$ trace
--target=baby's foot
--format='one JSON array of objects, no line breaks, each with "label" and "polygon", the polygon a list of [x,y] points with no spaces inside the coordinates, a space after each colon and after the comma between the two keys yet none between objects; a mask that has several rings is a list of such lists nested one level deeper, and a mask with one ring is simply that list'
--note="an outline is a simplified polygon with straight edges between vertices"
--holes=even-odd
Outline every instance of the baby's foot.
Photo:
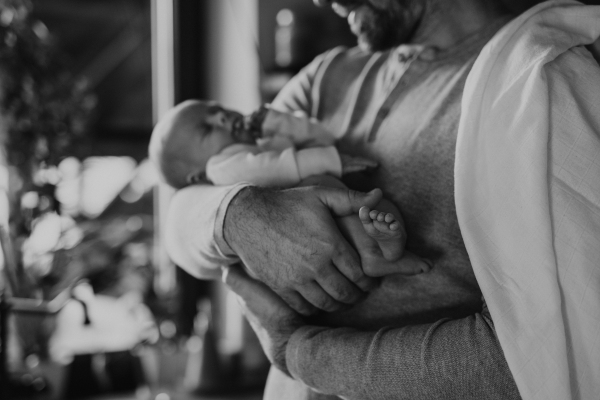
[{"label": "baby's foot", "polygon": [[359,217],[367,234],[376,240],[382,252],[383,257],[389,261],[394,261],[398,259],[402,256],[404,250],[405,238],[404,230],[400,223],[393,214],[389,213],[380,212],[376,210],[370,210],[368,207],[364,206],[359,209]]}]

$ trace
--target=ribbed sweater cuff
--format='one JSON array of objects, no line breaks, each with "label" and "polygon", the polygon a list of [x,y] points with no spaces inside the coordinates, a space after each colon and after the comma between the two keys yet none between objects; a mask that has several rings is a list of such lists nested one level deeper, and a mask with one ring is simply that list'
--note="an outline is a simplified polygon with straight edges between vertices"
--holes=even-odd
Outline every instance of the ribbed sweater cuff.
[{"label": "ribbed sweater cuff", "polygon": [[230,203],[233,199],[241,190],[250,185],[247,183],[241,183],[232,187],[232,188],[225,196],[219,205],[215,219],[214,232],[214,239],[219,249],[224,256],[234,256],[235,252],[231,248],[225,239],[224,234],[224,224],[226,213]]}]

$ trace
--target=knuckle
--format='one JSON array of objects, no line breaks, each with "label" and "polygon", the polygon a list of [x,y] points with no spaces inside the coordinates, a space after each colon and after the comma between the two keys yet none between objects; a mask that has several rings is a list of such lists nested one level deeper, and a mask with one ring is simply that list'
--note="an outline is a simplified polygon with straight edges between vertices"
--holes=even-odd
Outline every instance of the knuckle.
[{"label": "knuckle", "polygon": [[337,286],[336,291],[334,298],[339,301],[346,303],[353,303],[358,300],[360,295],[358,291],[348,287],[346,285],[342,286]]},{"label": "knuckle", "polygon": [[290,307],[299,312],[305,307],[305,304],[298,298],[289,292],[283,291],[277,293]]},{"label": "knuckle", "polygon": [[289,279],[289,286],[296,289],[304,285],[306,280],[300,275],[291,275]]},{"label": "knuckle", "polygon": [[321,268],[319,268],[314,271],[315,276],[316,280],[323,280],[328,279],[328,278],[330,274],[329,268],[325,267]]},{"label": "knuckle", "polygon": [[361,289],[365,291],[369,291],[373,289],[378,286],[379,281],[377,279],[365,276],[358,284]]},{"label": "knuckle", "polygon": [[302,302],[298,302],[293,304],[289,304],[295,311],[303,315],[311,315],[312,311],[312,308]]},{"label": "knuckle", "polygon": [[340,246],[336,244],[333,238],[326,240],[322,245],[322,251],[326,254],[330,255],[334,255],[338,254],[340,250],[339,249]]},{"label": "knuckle", "polygon": [[347,192],[348,199],[351,204],[356,202],[358,199],[358,192],[354,190],[349,189]]},{"label": "knuckle", "polygon": [[363,271],[364,265],[362,269],[358,264],[356,264],[350,261],[348,263],[350,267],[347,274],[348,274],[348,278],[353,282],[357,282],[364,278],[365,274],[365,271]]},{"label": "knuckle", "polygon": [[347,261],[347,272],[345,272],[349,280],[355,283],[363,279],[365,275],[365,272],[361,266],[358,262],[353,262],[355,261],[351,259]]},{"label": "knuckle", "polygon": [[332,258],[339,259],[346,263],[351,263],[351,251],[345,246],[340,243],[336,243],[331,245],[332,249],[331,250]]},{"label": "knuckle", "polygon": [[287,303],[291,306],[293,305],[294,301],[293,296],[287,291],[286,290],[274,289],[275,293],[280,297]]},{"label": "knuckle", "polygon": [[336,304],[336,302],[331,298],[327,296],[319,296],[313,299],[313,304],[319,308],[325,311],[331,312],[336,310],[337,309]]},{"label": "knuckle", "polygon": [[318,311],[318,309],[312,305],[307,303],[303,303],[302,307],[298,309],[295,310],[302,315],[306,316],[310,316],[316,314]]},{"label": "knuckle", "polygon": [[337,311],[340,307],[337,304],[330,300],[327,300],[321,307],[322,310],[329,312],[333,312]]},{"label": "knuckle", "polygon": [[308,302],[305,298],[296,291],[291,291],[285,290],[283,291],[278,291],[276,292],[292,309],[301,314],[307,316],[313,315],[317,311],[315,307]]},{"label": "knuckle", "polygon": [[370,260],[366,262],[363,262],[362,269],[363,274],[356,279],[355,282],[364,281],[367,277],[367,275],[371,275],[371,276],[375,274],[377,270],[376,263],[371,260]]}]

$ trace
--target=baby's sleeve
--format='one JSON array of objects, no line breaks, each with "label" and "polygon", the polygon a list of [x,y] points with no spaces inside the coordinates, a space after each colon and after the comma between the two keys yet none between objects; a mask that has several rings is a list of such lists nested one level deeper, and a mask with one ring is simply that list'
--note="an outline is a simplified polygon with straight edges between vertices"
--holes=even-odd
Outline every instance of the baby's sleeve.
[{"label": "baby's sleeve", "polygon": [[315,119],[304,116],[300,116],[296,113],[288,113],[269,108],[264,120],[262,127],[262,133],[263,137],[269,137],[281,135],[290,138],[296,146],[301,147],[328,146],[333,145],[339,137],[327,129]]},{"label": "baby's sleeve", "polygon": [[214,185],[228,185],[240,182],[246,182],[261,186],[290,187],[295,185],[308,176],[319,174],[329,174],[339,177],[341,176],[341,163],[338,152],[333,146],[296,150],[292,148],[288,148],[281,151],[263,151],[249,146],[243,151],[239,151],[233,154],[221,154],[211,157],[208,162],[206,170],[207,177]]},{"label": "baby's sleeve", "polygon": [[231,200],[247,185],[238,184],[229,186],[197,185],[191,185],[176,192],[170,202],[168,215],[166,219],[163,239],[170,258],[179,266],[198,279],[219,279],[221,274],[219,266],[236,264],[240,260],[227,243],[223,234],[224,218]]}]

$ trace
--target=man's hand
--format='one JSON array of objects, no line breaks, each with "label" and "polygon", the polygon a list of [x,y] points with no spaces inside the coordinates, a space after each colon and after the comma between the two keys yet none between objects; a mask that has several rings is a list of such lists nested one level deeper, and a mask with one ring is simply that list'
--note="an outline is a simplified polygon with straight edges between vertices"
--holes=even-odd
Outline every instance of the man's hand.
[{"label": "man's hand", "polygon": [[372,170],[378,167],[378,163],[372,160],[362,157],[355,156],[351,156],[346,154],[340,153],[340,158],[342,166],[342,175],[359,172]]},{"label": "man's hand", "polygon": [[241,268],[233,267],[224,267],[223,272],[223,281],[238,296],[238,300],[250,324],[256,333],[266,355],[272,364],[289,375],[286,363],[286,347],[290,337],[294,331],[304,324],[302,317],[291,308],[277,295],[265,285],[249,277]]},{"label": "man's hand", "polygon": [[298,312],[307,315],[315,311],[315,307],[328,311],[335,311],[357,302],[376,284],[375,280],[366,276],[361,268],[359,256],[343,237],[332,216],[343,216],[357,213],[359,208],[364,205],[372,207],[381,199],[382,194],[380,190],[364,193],[349,190],[323,187],[307,187],[283,190],[276,190],[253,187],[248,187],[239,192],[229,205],[224,224],[224,237],[253,276],[265,283]]}]

